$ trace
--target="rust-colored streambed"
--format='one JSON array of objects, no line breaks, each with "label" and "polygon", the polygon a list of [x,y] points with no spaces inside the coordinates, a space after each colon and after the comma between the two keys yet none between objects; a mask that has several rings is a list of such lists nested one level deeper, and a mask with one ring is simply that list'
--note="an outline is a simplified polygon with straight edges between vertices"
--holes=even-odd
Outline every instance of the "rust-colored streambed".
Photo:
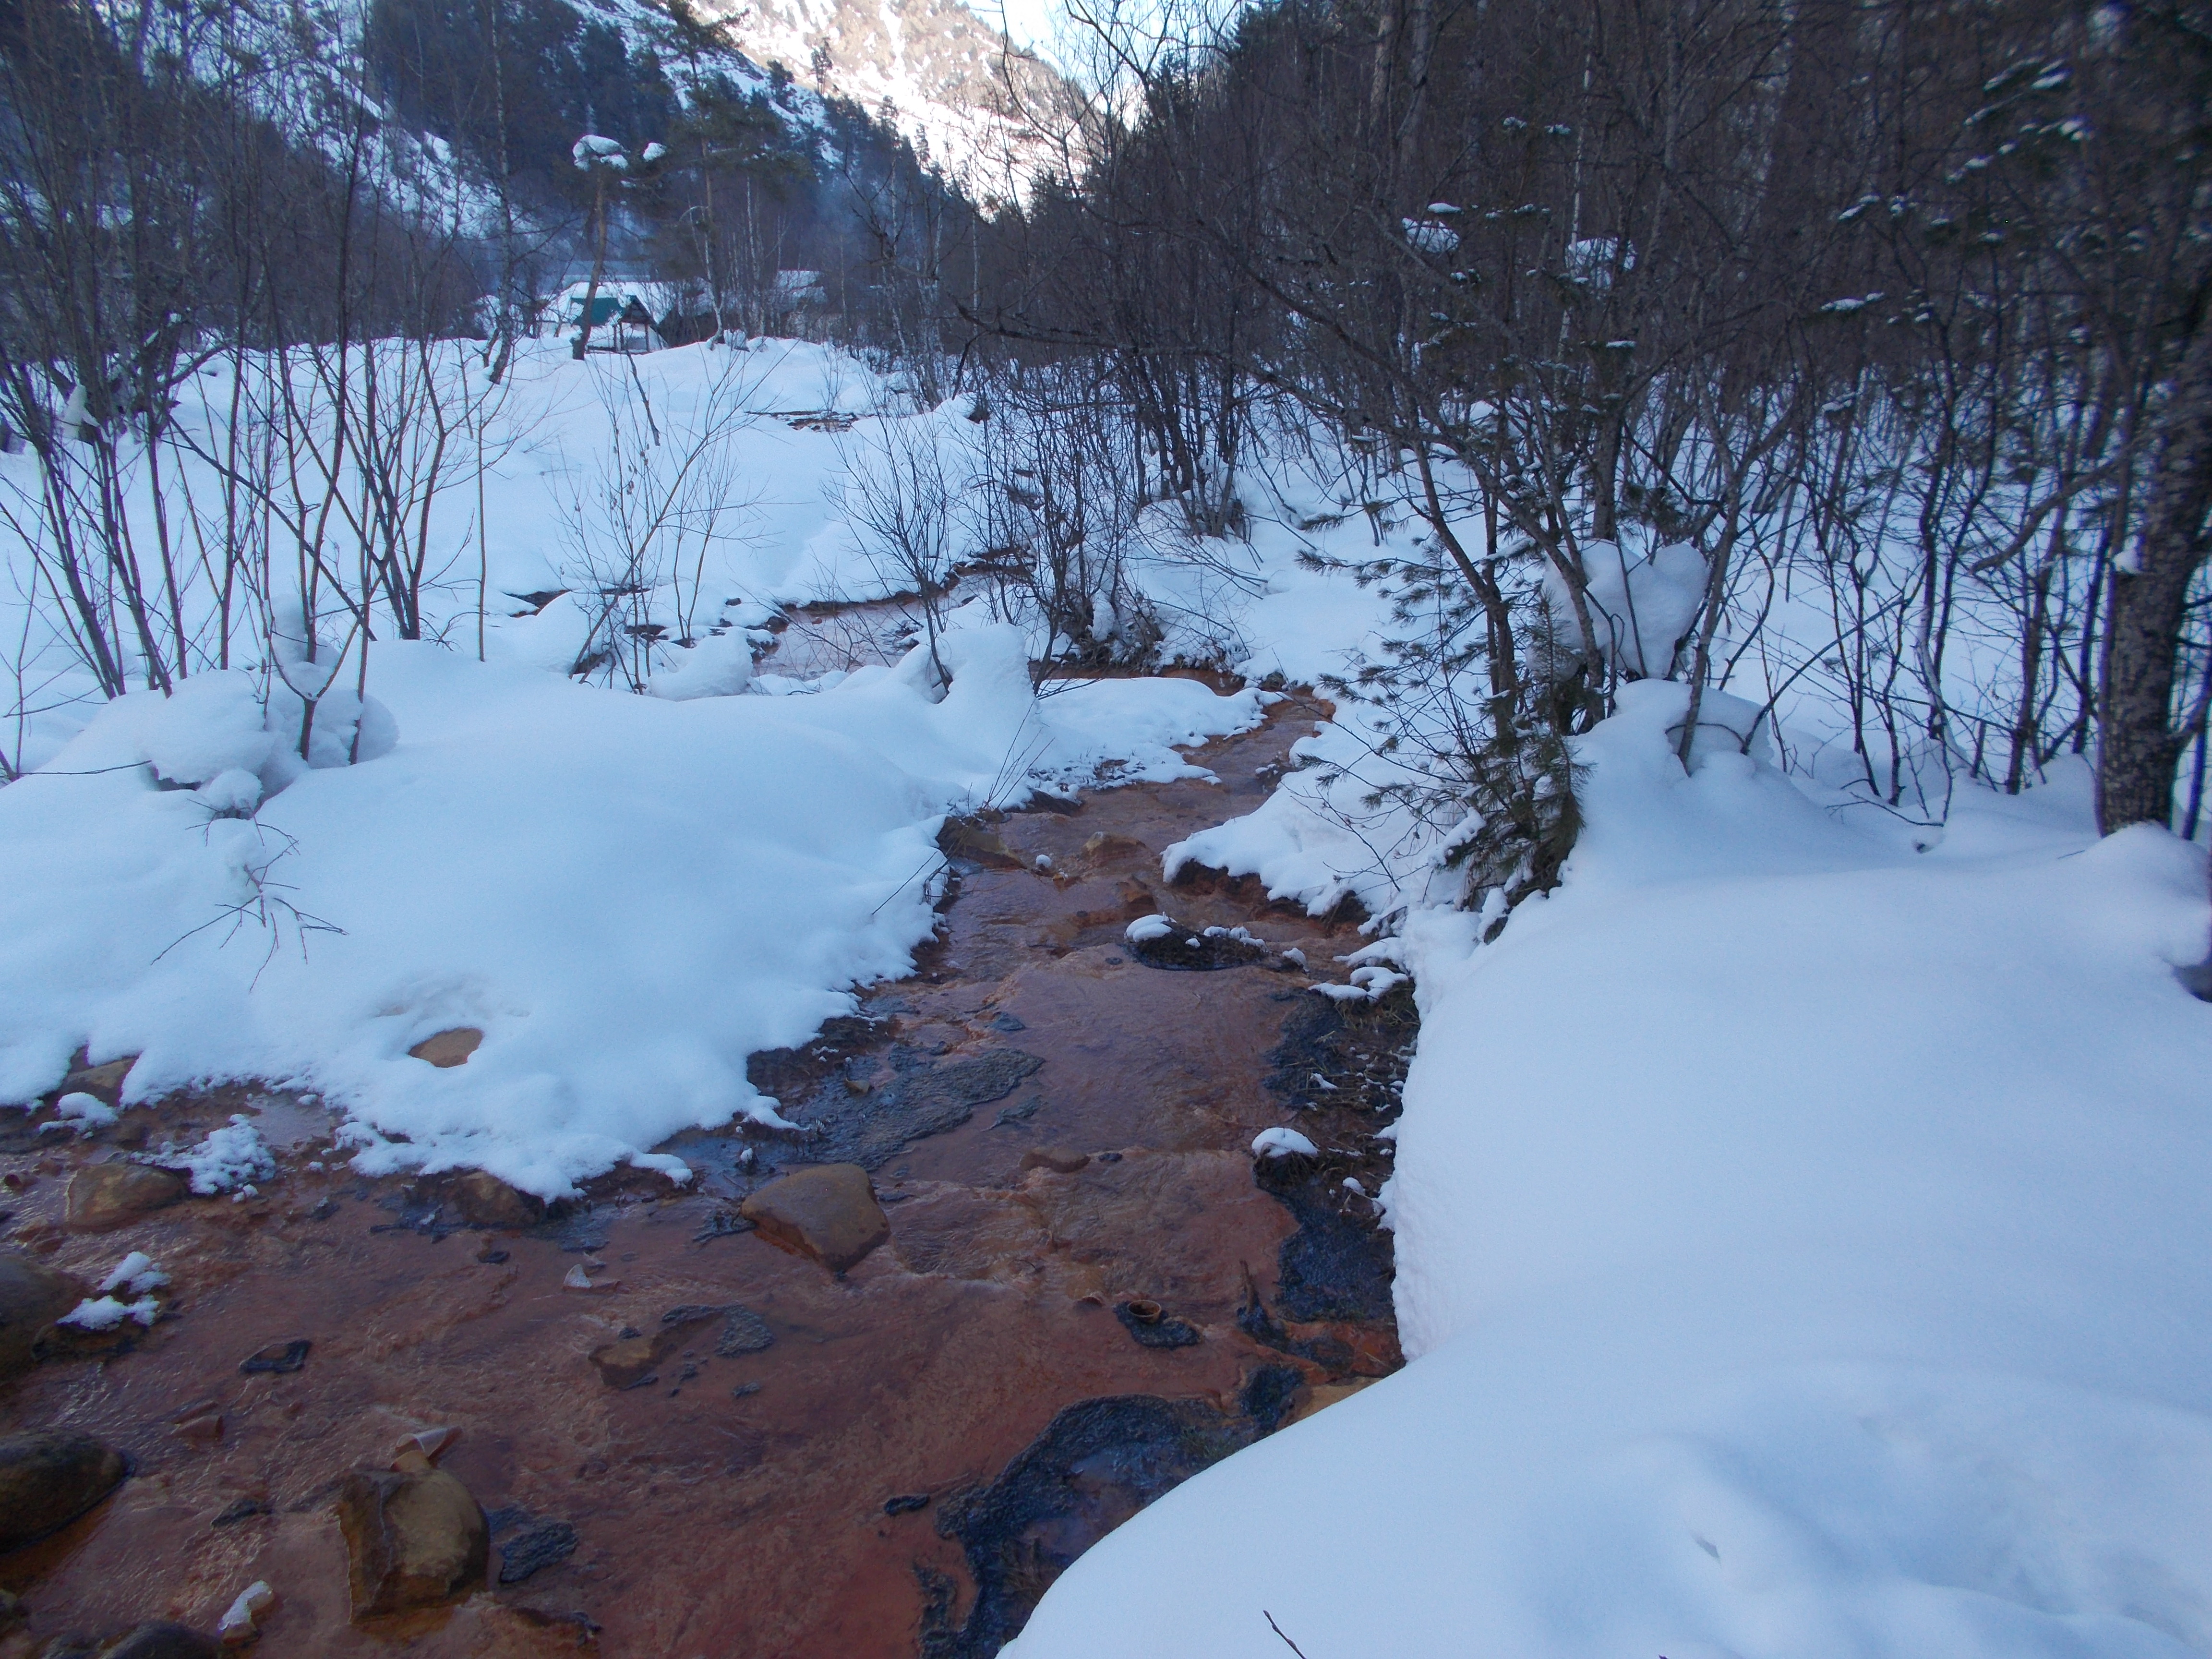
[{"label": "rust-colored streambed", "polygon": [[[249,1581],[275,1587],[261,1647],[274,1655],[532,1655],[578,1650],[682,1659],[862,1659],[994,1653],[1066,1561],[1178,1479],[1396,1365],[1387,1237],[1345,1177],[1376,1189],[1413,1019],[1403,996],[1346,1011],[1306,988],[1360,942],[1351,926],[1269,906],[1250,882],[1160,882],[1164,845],[1260,803],[1316,706],[1289,701],[1260,729],[1198,752],[1222,784],[1137,785],[950,827],[943,934],[909,979],[875,988],[806,1049],[757,1058],[755,1077],[810,1133],[688,1133],[670,1146],[699,1172],[690,1190],[626,1172],[544,1220],[507,1217],[447,1180],[364,1182],[346,1170],[316,1109],[246,1091],[161,1103],[79,1144],[10,1126],[0,1160],[11,1247],[97,1280],[129,1249],[143,1249],[173,1276],[166,1316],[110,1355],[49,1358],[0,1392],[0,1429],[77,1429],[122,1449],[134,1470],[112,1498],[58,1534],[0,1558],[0,1585],[22,1599],[0,1656],[86,1651],[143,1620],[171,1617],[207,1630]],[[365,1628],[352,1622],[333,1492],[349,1468],[386,1465],[401,1435],[447,1424],[461,1434],[442,1459],[492,1517],[489,1583],[457,1605]],[[183,1140],[243,1106],[260,1111],[282,1170],[249,1200],[189,1200],[99,1235],[62,1225],[68,1176],[139,1139]],[[841,1278],[744,1230],[737,1203],[781,1170],[830,1160],[869,1165],[891,1237]],[[1170,945],[1164,958],[1254,958],[1206,972],[1149,965],[1122,938],[1128,921],[1153,911],[1258,935],[1264,951]],[[1323,1148],[1321,1160],[1255,1167],[1253,1134],[1291,1122]],[[300,1338],[312,1345],[298,1370],[242,1374],[246,1356]]]}]

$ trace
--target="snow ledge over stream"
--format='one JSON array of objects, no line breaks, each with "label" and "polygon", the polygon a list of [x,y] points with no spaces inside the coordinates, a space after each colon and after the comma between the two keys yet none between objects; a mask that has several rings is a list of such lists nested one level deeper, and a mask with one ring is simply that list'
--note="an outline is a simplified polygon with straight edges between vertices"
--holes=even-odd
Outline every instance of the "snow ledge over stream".
[{"label": "snow ledge over stream", "polygon": [[2212,1162],[2203,1079],[2212,1075],[2212,1011],[2176,984],[2172,966],[2201,957],[2209,923],[2202,854],[2148,828],[2096,842],[2071,791],[1962,798],[1941,845],[1922,854],[1900,830],[1844,823],[1757,761],[1723,753],[1686,776],[1665,742],[1683,688],[1645,683],[1585,742],[1588,828],[1562,887],[1481,947],[1463,915],[1416,912],[1406,943],[1425,1018],[1389,1190],[1407,1369],[1191,1480],[1093,1548],[1051,1589],[1009,1655],[1034,1659],[1167,1654],[1282,1659],[1269,1615],[1307,1656],[1516,1655],[1521,1659],[1861,1659],[1866,1656],[2178,1656],[2212,1651]]},{"label": "snow ledge over stream", "polygon": [[[317,1092],[345,1111],[363,1172],[477,1167],[548,1197],[623,1162],[686,1173],[650,1149],[682,1128],[776,1117],[744,1075],[750,1053],[805,1042],[825,1018],[853,1008],[853,988],[904,973],[931,929],[936,833],[946,812],[1020,804],[1039,785],[1072,788],[1112,763],[1117,781],[1207,776],[1177,750],[1259,722],[1266,694],[1220,696],[1190,679],[1103,679],[1034,698],[1019,631],[973,622],[981,607],[960,617],[941,645],[952,686],[933,702],[924,653],[851,674],[816,696],[661,699],[586,688],[529,667],[480,664],[429,643],[377,646],[372,680],[397,729],[390,750],[355,765],[301,772],[251,816],[161,773],[162,765],[244,780],[268,745],[242,677],[209,676],[191,723],[149,692],[112,703],[46,767],[0,793],[0,1102],[28,1102],[58,1084],[80,1044],[94,1061],[136,1053],[125,1103],[190,1086],[251,1079]],[[432,1033],[461,1025],[486,1033],[466,1064],[438,1070],[406,1052]]]}]

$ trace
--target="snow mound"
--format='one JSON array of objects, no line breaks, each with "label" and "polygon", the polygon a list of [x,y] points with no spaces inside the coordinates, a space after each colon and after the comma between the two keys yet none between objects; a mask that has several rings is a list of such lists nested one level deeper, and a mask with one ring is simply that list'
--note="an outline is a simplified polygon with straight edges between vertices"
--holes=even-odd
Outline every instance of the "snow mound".
[{"label": "snow mound", "polygon": [[651,695],[673,701],[737,695],[745,690],[752,677],[752,647],[742,631],[702,637],[688,650],[679,648],[670,668],[652,677],[646,688]]},{"label": "snow mound", "polygon": [[[655,1146],[684,1127],[781,1120],[744,1075],[750,1054],[799,1042],[853,1004],[853,987],[905,972],[930,930],[943,815],[1022,802],[1042,783],[1203,775],[1177,748],[1261,720],[1260,694],[1219,696],[1190,680],[1107,680],[1034,696],[1023,635],[961,612],[940,644],[949,689],[918,651],[895,665],[860,670],[804,696],[706,696],[678,701],[586,688],[525,666],[480,665],[429,644],[379,643],[374,676],[407,740],[365,764],[305,769],[252,818],[213,817],[195,793],[158,786],[144,764],[138,722],[161,711],[137,696],[113,704],[43,770],[0,792],[0,1101],[31,1102],[60,1081],[76,1048],[139,1055],[125,1088],[129,1103],[214,1081],[257,1079],[319,1092],[351,1115],[346,1132],[364,1172],[478,1167],[546,1197],[626,1160],[684,1176]],[[235,1124],[186,1156],[203,1189],[240,1190],[267,1176],[258,1136]],[[409,1055],[411,1045],[458,1026],[485,1033],[465,1065],[440,1070]],[[250,702],[233,686],[206,696],[222,732],[243,732]],[[252,755],[209,741],[185,769],[220,777]]]},{"label": "snow mound", "polygon": [[128,1304],[109,1296],[81,1301],[71,1311],[60,1316],[56,1322],[96,1333],[116,1329],[127,1318],[149,1328],[159,1316],[159,1304],[149,1295]]},{"label": "snow mound", "polygon": [[61,1097],[55,1105],[58,1118],[70,1121],[81,1129],[103,1127],[116,1122],[121,1115],[95,1097],[84,1092],[70,1092]]},{"label": "snow mound", "polygon": [[129,1253],[101,1282],[99,1288],[104,1295],[122,1290],[135,1297],[143,1296],[167,1285],[170,1279],[143,1251],[133,1251]]},{"label": "snow mound", "polygon": [[[1677,644],[1690,634],[1701,609],[1708,574],[1705,559],[1694,544],[1675,544],[1656,547],[1640,557],[1617,543],[1592,543],[1584,548],[1585,603],[1601,650],[1627,673],[1641,678],[1663,678],[1671,672]],[[1565,580],[1547,565],[1543,592],[1564,639],[1574,650],[1582,648],[1582,633]]]},{"label": "snow mound", "polygon": [[1052,1588],[1010,1654],[1036,1659],[1154,1652],[1263,1659],[1285,1652],[1266,1615],[1309,1655],[1374,1652],[1379,1616],[1393,1655],[1789,1659],[1940,1653],[1960,1659],[2185,1655],[2212,1648],[2212,1143],[2203,1133],[2203,1078],[2212,1074],[2212,1012],[2176,985],[2171,964],[2201,957],[2208,922],[2203,856],[2161,833],[2137,828],[2101,842],[2033,802],[1962,797],[1935,850],[1843,829],[1772,770],[1724,746],[1686,776],[1667,740],[1684,707],[1680,686],[1646,685],[1586,740],[1588,827],[1559,891],[1523,906],[1492,945],[1460,914],[1417,914],[1407,943],[1425,1018],[1388,1188],[1407,1369],[1194,1478],[1094,1547]]},{"label": "snow mound", "polygon": [[1277,1127],[1262,1131],[1253,1140],[1251,1149],[1255,1156],[1270,1158],[1294,1156],[1316,1157],[1319,1150],[1314,1142],[1299,1132],[1287,1127]]},{"label": "snow mound", "polygon": [[152,1162],[190,1175],[191,1190],[201,1196],[252,1190],[252,1184],[272,1178],[276,1171],[274,1158],[250,1116],[234,1114],[228,1124],[210,1132],[200,1144],[179,1152],[172,1147],[153,1157]]}]

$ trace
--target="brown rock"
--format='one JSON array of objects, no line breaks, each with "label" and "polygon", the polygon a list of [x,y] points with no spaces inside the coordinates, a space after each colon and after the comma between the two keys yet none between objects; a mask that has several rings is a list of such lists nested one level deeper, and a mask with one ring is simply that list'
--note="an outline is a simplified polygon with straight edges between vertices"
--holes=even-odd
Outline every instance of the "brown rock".
[{"label": "brown rock", "polygon": [[[734,1330],[739,1317],[750,1322],[758,1340],[716,1347],[725,1357],[766,1347],[775,1340],[757,1317],[738,1306],[689,1304],[674,1308],[663,1316],[660,1328],[650,1334],[628,1335],[593,1350],[589,1358],[608,1387],[629,1388],[648,1379],[665,1361],[694,1340],[699,1327],[714,1319],[727,1319]],[[726,1329],[722,1341],[726,1345],[732,1339]]]},{"label": "brown rock", "polygon": [[965,860],[990,867],[1009,869],[1024,867],[1024,861],[1012,854],[998,834],[976,818],[948,818],[939,832],[939,848],[949,857]]},{"label": "brown rock", "polygon": [[56,1531],[94,1507],[118,1485],[129,1471],[121,1454],[88,1436],[61,1432],[31,1432],[0,1438],[0,1551],[12,1549]]},{"label": "brown rock", "polygon": [[591,1362],[599,1371],[604,1382],[612,1388],[629,1388],[652,1374],[661,1358],[662,1340],[657,1336],[638,1335],[603,1345],[590,1354]]},{"label": "brown rock", "polygon": [[1024,1170],[1042,1168],[1064,1174],[1073,1174],[1085,1168],[1090,1161],[1090,1154],[1064,1147],[1041,1146],[1024,1152],[1019,1167]]},{"label": "brown rock", "polygon": [[36,1361],[35,1347],[42,1330],[91,1294],[88,1287],[67,1274],[38,1265],[14,1251],[0,1251],[0,1380],[28,1370]]},{"label": "brown rock", "polygon": [[129,1056],[94,1066],[84,1066],[72,1070],[63,1081],[59,1092],[89,1092],[112,1104],[125,1079],[135,1062],[137,1056]]},{"label": "brown rock", "polygon": [[222,1649],[216,1639],[187,1626],[170,1622],[155,1622],[139,1626],[115,1644],[101,1650],[100,1659],[219,1659]]},{"label": "brown rock", "polygon": [[184,1419],[173,1425],[170,1432],[177,1437],[193,1442],[211,1442],[222,1438],[224,1429],[224,1420],[219,1413],[209,1413]]},{"label": "brown rock", "polygon": [[352,1616],[357,1620],[451,1601],[483,1583],[489,1559],[489,1529],[483,1512],[463,1484],[450,1473],[432,1468],[400,1473],[358,1468],[347,1474],[338,1492],[337,1516],[349,1553]]},{"label": "brown rock", "polygon": [[466,1220],[483,1226],[520,1229],[533,1225],[544,1219],[545,1207],[544,1202],[483,1171],[471,1170],[455,1176],[448,1189],[448,1200]]},{"label": "brown rock", "polygon": [[129,1163],[111,1163],[82,1167],[71,1176],[67,1192],[65,1212],[67,1226],[76,1231],[99,1231],[114,1228],[180,1200],[187,1190],[186,1178],[178,1172]]},{"label": "brown rock", "polygon": [[846,1272],[890,1238],[890,1227],[866,1170],[857,1164],[838,1164],[805,1168],[769,1183],[748,1197],[740,1207],[742,1216],[755,1224],[762,1237],[781,1249],[813,1258],[835,1272]]},{"label": "brown rock", "polygon": [[410,1056],[422,1060],[438,1068],[451,1068],[465,1064],[483,1041],[483,1032],[477,1028],[464,1027],[451,1029],[436,1033],[411,1047],[408,1052]]}]

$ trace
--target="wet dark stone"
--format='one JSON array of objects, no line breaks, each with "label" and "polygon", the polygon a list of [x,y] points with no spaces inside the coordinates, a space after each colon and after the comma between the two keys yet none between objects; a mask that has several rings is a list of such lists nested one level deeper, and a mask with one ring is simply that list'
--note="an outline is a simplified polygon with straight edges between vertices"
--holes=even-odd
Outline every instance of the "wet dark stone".
[{"label": "wet dark stone", "polygon": [[1322,1335],[1301,1338],[1293,1336],[1271,1313],[1248,1278],[1246,1298],[1236,1319],[1239,1328],[1261,1345],[1321,1364],[1333,1374],[1344,1374],[1354,1366],[1356,1357],[1350,1345],[1337,1337]]},{"label": "wet dark stone", "polygon": [[733,1211],[717,1210],[710,1214],[706,1223],[694,1237],[694,1243],[703,1243],[717,1237],[739,1235],[754,1231],[754,1224]]},{"label": "wet dark stone", "polygon": [[1115,1310],[1118,1320],[1139,1344],[1149,1348],[1169,1349],[1195,1345],[1202,1340],[1200,1331],[1182,1320],[1166,1316],[1150,1322],[1139,1319],[1128,1301],[1117,1304]]},{"label": "wet dark stone", "polygon": [[606,1224],[596,1217],[588,1206],[579,1206],[574,1209],[552,1215],[546,1223],[529,1230],[530,1237],[552,1241],[562,1253],[595,1254],[605,1248],[610,1236]]},{"label": "wet dark stone", "polygon": [[1279,1042],[1264,1056],[1276,1069],[1265,1079],[1264,1086],[1294,1108],[1314,1105],[1326,1091],[1318,1091],[1313,1079],[1317,1075],[1327,1075],[1342,1064],[1341,1048],[1348,1034],[1341,1006],[1335,1000],[1306,993],[1285,993],[1283,999],[1292,1003],[1282,1024]]},{"label": "wet dark stone", "polygon": [[1249,965],[1265,955],[1264,947],[1234,939],[1225,932],[1210,934],[1176,921],[1170,933],[1139,941],[1127,941],[1124,947],[1142,964],[1157,969],[1188,971],[1212,971]]},{"label": "wet dark stone", "polygon": [[1265,1056],[1273,1069],[1263,1085],[1293,1109],[1347,1109],[1377,1114],[1376,1127],[1395,1115],[1401,1104],[1394,1086],[1402,1081],[1418,1027],[1418,1017],[1408,990],[1401,986],[1377,1003],[1343,1004],[1304,992],[1281,994],[1290,1003],[1277,1043]]},{"label": "wet dark stone", "polygon": [[885,1500],[882,1507],[884,1516],[892,1516],[915,1512],[927,1507],[931,1501],[931,1495],[925,1492],[894,1496]]},{"label": "wet dark stone", "polygon": [[337,1212],[337,1204],[332,1197],[325,1196],[316,1203],[307,1212],[307,1218],[312,1221],[319,1222],[326,1220]]},{"label": "wet dark stone", "polygon": [[1304,1375],[1293,1367],[1279,1364],[1259,1367],[1247,1377],[1239,1393],[1239,1407],[1243,1415],[1251,1419],[1262,1433],[1270,1433],[1279,1427],[1293,1407],[1295,1392],[1304,1383]]},{"label": "wet dark stone", "polygon": [[773,1345],[775,1338],[767,1322],[757,1314],[741,1306],[730,1308],[723,1330],[716,1343],[715,1354],[721,1358],[732,1358],[764,1350]]},{"label": "wet dark stone", "polygon": [[273,1513],[272,1506],[265,1500],[250,1498],[240,1498],[231,1504],[214,1517],[211,1525],[216,1528],[231,1526],[256,1516],[270,1516]]},{"label": "wet dark stone", "polygon": [[486,1511],[488,1535],[495,1540],[505,1530],[530,1522],[533,1518],[530,1511],[521,1505],[507,1505]]},{"label": "wet dark stone", "polygon": [[672,1333],[680,1340],[682,1333],[693,1327],[720,1317],[725,1322],[714,1351],[719,1357],[728,1358],[763,1351],[775,1341],[772,1329],[760,1315],[741,1304],[680,1304],[662,1315],[663,1337],[658,1342],[661,1354],[673,1352],[675,1345],[667,1340]]},{"label": "wet dark stone", "polygon": [[995,1128],[1020,1126],[1034,1116],[1043,1103],[1041,1097],[1034,1097],[1012,1107],[1005,1109],[997,1114],[991,1127]]},{"label": "wet dark stone", "polygon": [[286,1374],[298,1372],[303,1369],[313,1345],[307,1339],[295,1339],[285,1343],[267,1345],[240,1363],[240,1370],[246,1374]]},{"label": "wet dark stone", "polygon": [[[1411,1000],[1395,993],[1375,1005],[1343,1005],[1307,994],[1286,1011],[1278,1042],[1266,1057],[1274,1068],[1265,1087],[1317,1124],[1310,1136],[1327,1145],[1370,1142],[1373,1130],[1396,1117],[1400,1104],[1395,1086],[1402,1079],[1419,1021]],[[1317,1321],[1390,1322],[1394,1254],[1391,1237],[1368,1214],[1349,1214],[1342,1180],[1349,1173],[1376,1179],[1375,1161],[1331,1152],[1320,1158],[1259,1158],[1254,1170],[1255,1183],[1290,1211],[1297,1229],[1279,1248],[1278,1307],[1285,1319],[1302,1323]],[[1270,1316],[1249,1307],[1239,1321],[1258,1340],[1334,1366],[1336,1361],[1284,1337],[1278,1328],[1265,1334]]]},{"label": "wet dark stone", "polygon": [[537,1572],[567,1559],[578,1547],[578,1535],[573,1524],[557,1520],[536,1521],[522,1528],[501,1545],[498,1582],[503,1585],[521,1583]]},{"label": "wet dark stone", "polygon": [[37,1361],[39,1339],[52,1323],[91,1294],[90,1286],[13,1251],[0,1251],[0,1379],[29,1370]]},{"label": "wet dark stone", "polygon": [[56,1531],[100,1503],[128,1474],[128,1465],[120,1453],[85,1435],[59,1432],[31,1432],[0,1438],[0,1551],[9,1550]]},{"label": "wet dark stone", "polygon": [[100,1659],[218,1659],[222,1650],[216,1639],[188,1626],[167,1621],[141,1625],[116,1644],[100,1650]]},{"label": "wet dark stone", "polygon": [[803,1155],[809,1163],[851,1163],[872,1170],[896,1157],[912,1141],[965,1123],[977,1107],[1003,1098],[1043,1066],[1041,1058],[1009,1048],[933,1066],[915,1049],[892,1050],[893,1079],[867,1093],[855,1097],[845,1087],[842,1076],[827,1081],[805,1106],[790,1115],[808,1131]]},{"label": "wet dark stone", "polygon": [[376,1207],[398,1218],[392,1221],[371,1225],[370,1233],[414,1231],[437,1242],[471,1225],[461,1209],[441,1193],[434,1194],[426,1190],[392,1193],[376,1200]]},{"label": "wet dark stone", "polygon": [[1343,1213],[1322,1177],[1298,1190],[1273,1194],[1291,1210],[1299,1230],[1283,1242],[1279,1253],[1278,1306],[1292,1321],[1388,1321],[1395,1316],[1392,1292],[1395,1261],[1391,1237],[1380,1228]]},{"label": "wet dark stone", "polygon": [[922,1659],[988,1659],[1017,1634],[1050,1583],[1091,1544],[1190,1475],[1261,1437],[1261,1425],[1246,1416],[1225,1416],[1207,1402],[1127,1395],[1084,1401],[1060,1411],[1037,1440],[1014,1458],[994,1481],[948,1496],[939,1504],[937,1531],[961,1545],[977,1590],[966,1622],[952,1624],[953,1598],[929,1570],[916,1568],[926,1596],[920,1650]]}]

